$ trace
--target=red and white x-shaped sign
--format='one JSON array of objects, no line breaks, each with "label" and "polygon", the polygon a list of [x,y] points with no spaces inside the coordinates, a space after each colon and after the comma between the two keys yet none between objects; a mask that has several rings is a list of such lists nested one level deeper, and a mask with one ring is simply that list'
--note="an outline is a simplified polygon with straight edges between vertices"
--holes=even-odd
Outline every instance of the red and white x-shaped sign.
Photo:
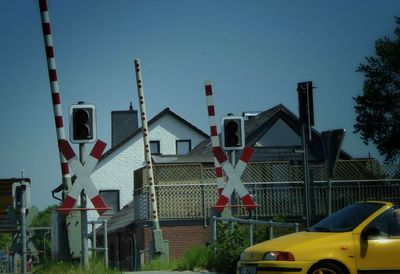
[{"label": "red and white x-shaped sign", "polygon": [[98,192],[96,188],[91,180],[90,175],[94,169],[106,146],[104,142],[98,140],[94,146],[90,154],[86,160],[83,166],[77,157],[68,142],[65,140],[60,142],[59,148],[62,153],[75,173],[76,179],[72,187],[67,196],[60,207],[60,210],[67,214],[69,213],[74,206],[82,190],[84,189],[86,194],[90,199],[98,213],[101,214],[108,210],[107,206],[102,197]]},{"label": "red and white x-shaped sign", "polygon": [[235,189],[246,208],[246,209],[251,210],[257,207],[253,200],[251,196],[243,185],[240,177],[243,173],[253,153],[253,149],[249,147],[245,147],[241,156],[238,162],[234,168],[228,159],[221,147],[215,147],[213,151],[216,158],[221,165],[222,168],[229,179],[222,192],[215,206],[217,211],[223,211],[224,208],[229,201],[229,198]]}]

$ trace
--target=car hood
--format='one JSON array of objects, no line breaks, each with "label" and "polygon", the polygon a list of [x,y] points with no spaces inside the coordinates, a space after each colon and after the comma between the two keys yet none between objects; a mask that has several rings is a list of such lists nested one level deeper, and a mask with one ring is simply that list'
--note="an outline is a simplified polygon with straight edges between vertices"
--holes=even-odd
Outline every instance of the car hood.
[{"label": "car hood", "polygon": [[266,252],[273,251],[286,251],[290,252],[295,256],[296,260],[313,260],[318,256],[325,257],[330,255],[328,254],[335,251],[348,253],[353,251],[354,246],[352,242],[352,232],[342,232],[338,233],[328,232],[300,232],[283,236],[257,244],[246,249],[242,260],[261,260]]}]

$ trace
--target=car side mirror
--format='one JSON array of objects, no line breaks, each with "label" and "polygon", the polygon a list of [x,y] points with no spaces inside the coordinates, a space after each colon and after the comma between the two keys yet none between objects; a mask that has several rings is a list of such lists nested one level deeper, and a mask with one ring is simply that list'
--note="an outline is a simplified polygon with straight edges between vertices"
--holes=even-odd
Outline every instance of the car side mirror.
[{"label": "car side mirror", "polygon": [[364,230],[361,234],[361,238],[365,240],[367,240],[372,237],[376,237],[380,235],[381,233],[380,229],[379,228],[375,226],[371,226]]}]

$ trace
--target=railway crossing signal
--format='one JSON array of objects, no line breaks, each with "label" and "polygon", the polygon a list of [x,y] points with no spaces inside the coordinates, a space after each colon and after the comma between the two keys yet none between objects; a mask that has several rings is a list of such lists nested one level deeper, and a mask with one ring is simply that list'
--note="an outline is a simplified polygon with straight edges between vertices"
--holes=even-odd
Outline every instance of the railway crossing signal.
[{"label": "railway crossing signal", "polygon": [[90,104],[78,104],[76,105],[71,105],[70,110],[70,138],[71,142],[76,144],[81,143],[88,143],[96,141],[96,123],[95,106]]},{"label": "railway crossing signal", "polygon": [[244,127],[244,121],[243,117],[239,116],[226,116],[222,118],[222,148],[226,150],[239,150],[243,149],[245,144]]},{"label": "railway crossing signal", "polygon": [[300,122],[305,125],[312,126],[314,126],[314,121],[313,100],[313,90],[312,81],[307,81],[309,82],[302,82],[298,83],[298,89],[297,87],[298,94],[299,108],[299,112]]},{"label": "railway crossing signal", "polygon": [[104,142],[98,140],[94,146],[90,154],[86,160],[82,166],[82,164],[77,157],[68,142],[65,140],[60,143],[60,150],[74,171],[76,176],[76,180],[67,196],[62,204],[59,209],[60,210],[67,214],[71,211],[75,204],[83,188],[93,204],[100,215],[109,209],[101,196],[91,180],[90,175],[94,169],[106,146]]},{"label": "railway crossing signal", "polygon": [[242,155],[239,160],[235,167],[232,166],[224,152],[221,147],[215,147],[213,150],[214,154],[218,161],[221,165],[226,175],[229,179],[224,188],[215,206],[216,210],[222,212],[229,200],[231,194],[236,190],[246,209],[251,210],[255,209],[257,206],[254,202],[251,196],[244,186],[240,178],[244,171],[253,153],[253,149],[249,147],[244,148]]}]

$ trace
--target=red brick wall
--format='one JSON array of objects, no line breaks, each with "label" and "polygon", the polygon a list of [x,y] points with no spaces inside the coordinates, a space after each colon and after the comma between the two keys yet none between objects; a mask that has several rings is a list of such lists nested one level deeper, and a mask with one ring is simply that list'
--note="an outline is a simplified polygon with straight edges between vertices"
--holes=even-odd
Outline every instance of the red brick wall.
[{"label": "red brick wall", "polygon": [[[162,226],[161,224],[161,228],[164,240],[169,240],[169,254],[171,259],[183,258],[184,255],[187,249],[192,246],[199,245],[205,246],[210,243],[211,239],[211,226],[205,227],[202,225],[187,225],[180,225],[172,226],[174,225]],[[151,228],[147,227],[145,230],[145,234],[146,248],[148,248],[152,239]]]}]

